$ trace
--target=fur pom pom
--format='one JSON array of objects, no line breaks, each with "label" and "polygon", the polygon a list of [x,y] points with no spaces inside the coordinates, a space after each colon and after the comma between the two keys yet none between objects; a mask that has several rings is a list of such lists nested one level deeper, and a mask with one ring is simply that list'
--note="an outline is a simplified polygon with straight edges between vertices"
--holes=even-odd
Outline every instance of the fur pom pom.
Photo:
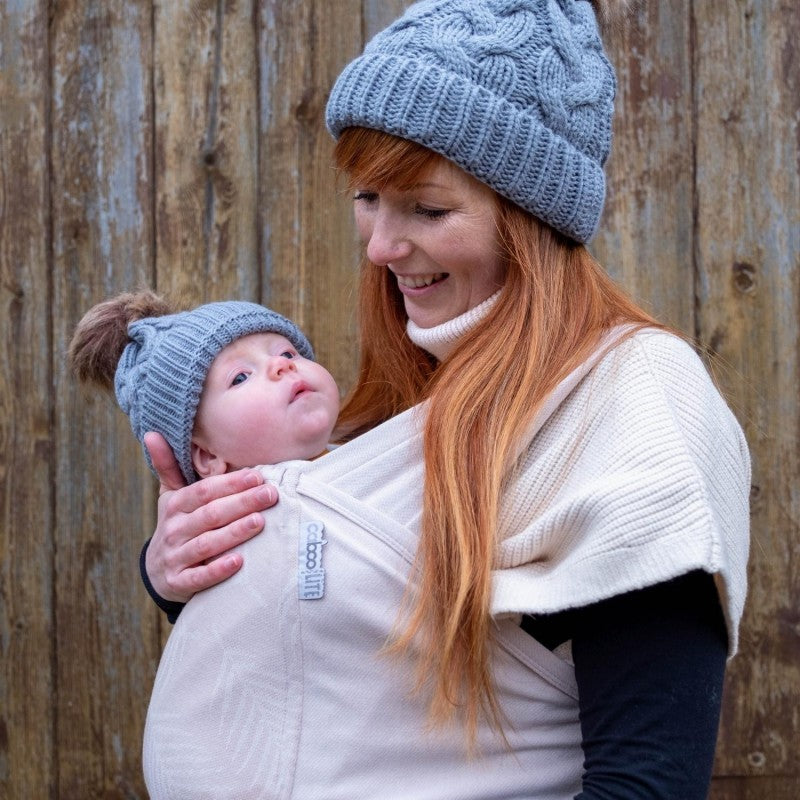
[{"label": "fur pom pom", "polygon": [[69,346],[68,359],[71,368],[80,381],[97,385],[105,389],[112,389],[117,365],[124,349],[129,341],[127,330],[131,322],[148,317],[163,316],[174,312],[167,301],[149,290],[138,292],[124,293],[96,305],[85,314],[78,325]]}]

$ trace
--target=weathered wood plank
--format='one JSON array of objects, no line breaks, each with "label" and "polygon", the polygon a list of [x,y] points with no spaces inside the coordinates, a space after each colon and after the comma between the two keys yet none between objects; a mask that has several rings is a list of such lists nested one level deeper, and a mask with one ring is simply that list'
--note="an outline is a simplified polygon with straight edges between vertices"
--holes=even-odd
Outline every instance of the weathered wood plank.
[{"label": "weathered wood plank", "polygon": [[[0,332],[5,345],[0,354],[0,482],[3,486],[0,537],[0,795],[12,797],[145,797],[139,762],[142,724],[159,651],[160,616],[145,597],[135,572],[139,545],[152,529],[155,487],[115,402],[79,392],[65,371],[62,354],[76,320],[96,300],[143,282],[185,294],[190,302],[226,296],[260,298],[300,321],[342,386],[353,378],[356,345],[351,287],[358,255],[348,194],[336,190],[322,118],[327,91],[344,63],[409,4],[408,0],[343,0],[337,3],[221,0],[108,3],[0,2]],[[701,4],[682,0],[677,4],[644,3],[632,26],[608,37],[620,85],[606,216],[594,249],[613,274],[659,315],[699,338],[726,361],[718,375],[746,428],[754,456],[752,593],[745,620],[741,653],[730,667],[712,798],[719,800],[789,799],[799,795],[800,627],[798,585],[798,300],[800,256],[800,71],[795,43],[800,40],[800,6],[785,0]]]},{"label": "weathered wood plank", "polygon": [[213,299],[259,299],[258,238],[256,215],[257,181],[257,72],[253,0],[182,0],[155,5],[155,72],[156,158],[154,176],[157,209],[156,248],[158,289],[180,297],[193,304]]},{"label": "weathered wood plank", "polygon": [[364,0],[363,6],[364,20],[364,44],[402,14],[411,4],[411,0]]},{"label": "weathered wood plank", "polygon": [[53,582],[53,438],[50,424],[54,399],[50,393],[52,344],[48,331],[50,278],[47,150],[48,146],[47,2],[10,2],[0,10],[0,344],[0,487],[0,662],[0,797],[51,797],[55,784],[55,749],[52,709],[54,699]]},{"label": "weathered wood plank", "polygon": [[[798,402],[798,320],[800,312],[800,76],[796,49],[800,36],[800,7],[795,3],[767,0],[760,2],[695,4],[696,26],[694,64],[697,123],[697,293],[699,330],[703,342],[722,358],[718,376],[745,428],[753,457],[751,583],[740,652],[730,669],[716,771],[719,775],[800,776],[800,496],[797,483],[800,406]],[[770,782],[754,781],[732,797],[777,797],[750,787],[771,786]]]},{"label": "weathered wood plank", "polygon": [[714,778],[708,800],[796,800],[800,795],[800,778],[794,776],[758,777],[739,777]]},{"label": "weathered wood plank", "polygon": [[692,94],[690,60],[690,0],[671,3],[640,3],[636,14],[611,26],[604,37],[619,79],[611,154],[606,170],[608,182],[607,202],[600,229],[591,248],[603,265],[634,297],[659,318],[694,336],[693,269],[693,165]]},{"label": "weathered wood plank", "polygon": [[361,50],[361,5],[357,0],[336,3],[334,15],[325,3],[287,3],[269,0],[261,3],[259,21],[260,117],[260,186],[259,207],[262,242],[263,300],[298,322],[314,343],[318,359],[330,369],[342,387],[349,385],[354,375],[356,345],[355,341],[353,287],[356,274],[357,252],[350,201],[345,192],[337,191],[331,159],[332,140],[324,127],[324,110],[329,90],[342,67]]},{"label": "weathered wood plank", "polygon": [[149,189],[152,177],[151,43],[151,10],[148,2],[110,3],[58,3],[51,21],[52,61],[52,156],[53,292],[52,310],[56,451],[55,589],[57,694],[51,719],[57,734],[57,797],[145,798],[140,762],[144,718],[158,654],[157,616],[139,583],[136,567],[140,545],[152,525],[153,486],[127,422],[112,399],[79,391],[66,371],[63,355],[77,319],[95,302],[123,289],[151,282],[153,255],[152,209]]}]

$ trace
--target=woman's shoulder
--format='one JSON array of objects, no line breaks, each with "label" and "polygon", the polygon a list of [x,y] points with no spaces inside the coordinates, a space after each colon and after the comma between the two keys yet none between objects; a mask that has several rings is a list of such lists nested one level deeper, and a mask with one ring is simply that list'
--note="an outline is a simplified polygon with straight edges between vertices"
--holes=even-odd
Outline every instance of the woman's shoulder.
[{"label": "woman's shoulder", "polygon": [[595,375],[607,385],[612,393],[657,395],[676,414],[676,422],[716,427],[723,423],[740,436],[740,427],[713,375],[692,344],[687,339],[668,331],[648,328],[636,332],[608,352],[598,365]]},{"label": "woman's shoulder", "polygon": [[667,330],[644,328],[624,338],[619,345],[610,349],[600,364],[613,365],[616,372],[621,370],[627,373],[637,372],[655,379],[669,381],[684,374],[688,371],[695,379],[710,380],[709,372],[695,349],[686,338]]},{"label": "woman's shoulder", "polygon": [[680,374],[687,370],[705,379],[709,378],[709,372],[695,345],[689,339],[671,331],[646,328],[635,333],[631,338],[631,343],[648,359],[651,369],[666,376],[676,373]]},{"label": "woman's shoulder", "polygon": [[613,419],[613,436],[626,438],[629,444],[644,454],[662,448],[692,467],[698,481],[706,487],[719,485],[721,492],[729,497],[736,494],[745,505],[749,490],[751,464],[749,450],[743,429],[710,371],[689,341],[668,331],[645,329],[635,333],[609,352],[598,366],[598,381],[590,392],[604,399],[605,420]]}]

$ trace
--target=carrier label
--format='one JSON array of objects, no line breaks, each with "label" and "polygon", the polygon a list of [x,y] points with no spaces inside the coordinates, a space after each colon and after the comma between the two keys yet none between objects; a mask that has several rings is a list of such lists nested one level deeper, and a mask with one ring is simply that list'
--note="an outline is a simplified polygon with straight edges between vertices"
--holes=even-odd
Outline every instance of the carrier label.
[{"label": "carrier label", "polygon": [[323,546],[328,542],[323,538],[324,528],[323,522],[318,521],[301,522],[300,531],[298,557],[298,597],[303,600],[310,600],[321,599],[324,595],[324,586],[325,572],[322,566]]}]

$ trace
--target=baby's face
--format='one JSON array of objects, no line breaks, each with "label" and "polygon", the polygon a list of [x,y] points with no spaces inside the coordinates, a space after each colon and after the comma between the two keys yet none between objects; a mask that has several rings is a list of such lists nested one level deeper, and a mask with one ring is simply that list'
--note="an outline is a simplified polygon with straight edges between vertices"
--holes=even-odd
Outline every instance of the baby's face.
[{"label": "baby's face", "polygon": [[320,454],[328,443],[339,412],[339,393],[333,378],[321,365],[302,357],[286,338],[274,333],[257,333],[240,338],[223,349],[213,362],[206,378],[195,421],[193,443],[226,462],[228,470],[295,459],[310,459]]}]

